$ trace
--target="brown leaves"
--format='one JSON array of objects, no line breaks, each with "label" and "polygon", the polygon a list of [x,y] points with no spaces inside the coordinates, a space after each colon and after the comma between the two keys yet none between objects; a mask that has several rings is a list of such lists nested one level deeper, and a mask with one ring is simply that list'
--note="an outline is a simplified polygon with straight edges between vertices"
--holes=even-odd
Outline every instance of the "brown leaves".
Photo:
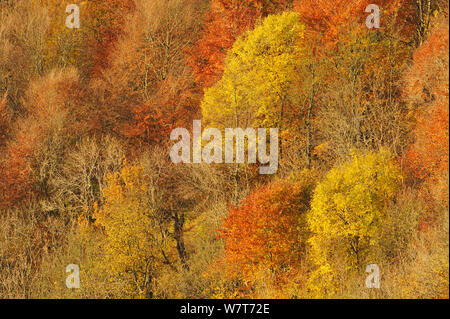
[{"label": "brown leaves", "polygon": [[10,116],[7,109],[6,105],[7,99],[7,95],[5,94],[3,98],[0,98],[0,150],[4,145],[4,143],[7,139],[10,127]]}]

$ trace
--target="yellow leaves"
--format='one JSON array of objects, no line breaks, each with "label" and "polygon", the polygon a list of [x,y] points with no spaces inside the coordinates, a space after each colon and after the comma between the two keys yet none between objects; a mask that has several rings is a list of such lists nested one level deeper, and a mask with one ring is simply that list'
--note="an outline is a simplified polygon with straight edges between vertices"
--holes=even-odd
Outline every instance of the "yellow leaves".
[{"label": "yellow leaves", "polygon": [[201,106],[204,119],[212,125],[218,123],[226,127],[235,126],[236,117],[240,126],[242,122],[249,126],[261,124],[265,127],[275,127],[279,124],[277,114],[281,101],[286,98],[291,85],[296,75],[296,71],[302,51],[297,43],[304,30],[297,13],[286,12],[279,15],[270,15],[259,25],[253,30],[238,38],[226,58],[224,74],[221,80],[215,85],[205,91],[205,96]]},{"label": "yellow leaves", "polygon": [[312,272],[308,280],[307,285],[312,297],[317,298],[323,298],[332,295],[337,291],[338,287],[332,270],[328,263],[322,263],[316,271]]},{"label": "yellow leaves", "polygon": [[123,169],[111,175],[107,179],[108,186],[103,190],[104,202],[101,208],[95,207],[93,218],[97,221],[94,223],[103,229],[104,237],[102,244],[104,251],[104,258],[98,265],[113,277],[122,276],[128,277],[133,286],[132,291],[137,289],[143,295],[148,288],[148,279],[160,266],[162,262],[159,257],[160,251],[165,247],[166,243],[162,233],[158,226],[159,222],[151,210],[150,205],[147,201],[148,195],[148,185],[145,179],[145,175],[141,166],[133,166],[124,160]]},{"label": "yellow leaves", "polygon": [[359,267],[366,255],[371,255],[370,248],[376,245],[381,233],[386,204],[396,193],[399,188],[402,177],[399,170],[392,160],[389,152],[382,150],[377,153],[373,152],[361,155],[353,151],[352,160],[342,166],[331,170],[315,190],[308,219],[309,227],[313,234],[310,240],[311,248],[311,256],[317,267],[309,284],[314,285],[314,281],[319,277],[324,277],[323,281],[329,281],[331,277],[330,271],[324,271],[324,264],[329,264],[333,268],[332,261],[328,257],[329,253],[341,255],[345,258],[350,270]]}]

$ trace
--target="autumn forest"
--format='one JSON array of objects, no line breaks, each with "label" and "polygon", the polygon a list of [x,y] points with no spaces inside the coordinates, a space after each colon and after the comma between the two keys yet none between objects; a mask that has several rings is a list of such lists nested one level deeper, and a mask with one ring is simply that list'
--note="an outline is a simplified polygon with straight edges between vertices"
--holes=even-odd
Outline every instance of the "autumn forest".
[{"label": "autumn forest", "polygon": [[[442,0],[0,0],[0,298],[84,298],[213,299],[256,298],[279,299],[341,298],[449,298],[449,2]],[[204,162],[175,163],[169,154],[175,142],[170,133],[178,127],[193,133],[193,122],[201,120],[202,129],[216,128],[223,133],[230,128],[277,128],[278,164],[275,174],[260,174],[260,162]],[[69,4],[79,9],[79,26],[67,26]],[[79,279],[67,280],[72,271],[79,272]],[[244,149],[249,153],[250,138]]]}]

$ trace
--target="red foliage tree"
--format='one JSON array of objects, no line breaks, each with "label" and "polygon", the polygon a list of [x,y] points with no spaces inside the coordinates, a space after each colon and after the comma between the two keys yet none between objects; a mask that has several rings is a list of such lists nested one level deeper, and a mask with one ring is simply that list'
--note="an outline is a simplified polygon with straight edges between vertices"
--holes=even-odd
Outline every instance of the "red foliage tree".
[{"label": "red foliage tree", "polygon": [[132,120],[125,124],[123,131],[124,135],[135,140],[136,146],[140,144],[148,145],[153,144],[162,144],[167,141],[172,130],[177,127],[189,127],[195,117],[199,112],[193,90],[189,79],[185,77],[177,77],[171,76],[159,84],[159,89],[154,95],[152,100],[146,100],[132,110]]},{"label": "red foliage tree", "polygon": [[275,277],[282,279],[290,267],[297,265],[302,257],[306,238],[305,215],[309,208],[310,197],[312,192],[312,182],[296,182],[281,180],[259,188],[249,195],[239,207],[230,209],[230,213],[223,223],[223,228],[220,232],[225,241],[226,248],[224,258],[227,268],[232,276],[242,275],[244,280],[252,281],[252,273],[262,269],[270,270]]},{"label": "red foliage tree", "polygon": [[90,83],[99,119],[97,128],[103,132],[110,132],[127,140],[133,149],[142,149],[142,145],[160,144],[168,140],[172,129],[177,126],[188,127],[198,110],[197,90],[193,82],[191,70],[186,64],[184,48],[197,39],[199,24],[198,14],[201,1],[186,2],[179,0],[164,2],[150,2],[142,1],[138,3],[138,9],[131,15],[124,26],[124,36],[116,43],[116,47],[110,58],[110,67],[101,71],[98,77]]}]

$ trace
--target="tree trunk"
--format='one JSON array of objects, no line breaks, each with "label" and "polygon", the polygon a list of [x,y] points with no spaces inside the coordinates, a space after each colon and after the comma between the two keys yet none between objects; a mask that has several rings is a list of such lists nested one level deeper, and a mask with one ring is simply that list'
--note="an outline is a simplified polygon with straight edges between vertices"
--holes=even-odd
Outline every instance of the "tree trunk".
[{"label": "tree trunk", "polygon": [[184,268],[188,268],[186,257],[186,251],[184,241],[184,233],[183,229],[184,227],[185,217],[184,213],[174,213],[174,237],[176,241],[176,245],[179,257]]}]

